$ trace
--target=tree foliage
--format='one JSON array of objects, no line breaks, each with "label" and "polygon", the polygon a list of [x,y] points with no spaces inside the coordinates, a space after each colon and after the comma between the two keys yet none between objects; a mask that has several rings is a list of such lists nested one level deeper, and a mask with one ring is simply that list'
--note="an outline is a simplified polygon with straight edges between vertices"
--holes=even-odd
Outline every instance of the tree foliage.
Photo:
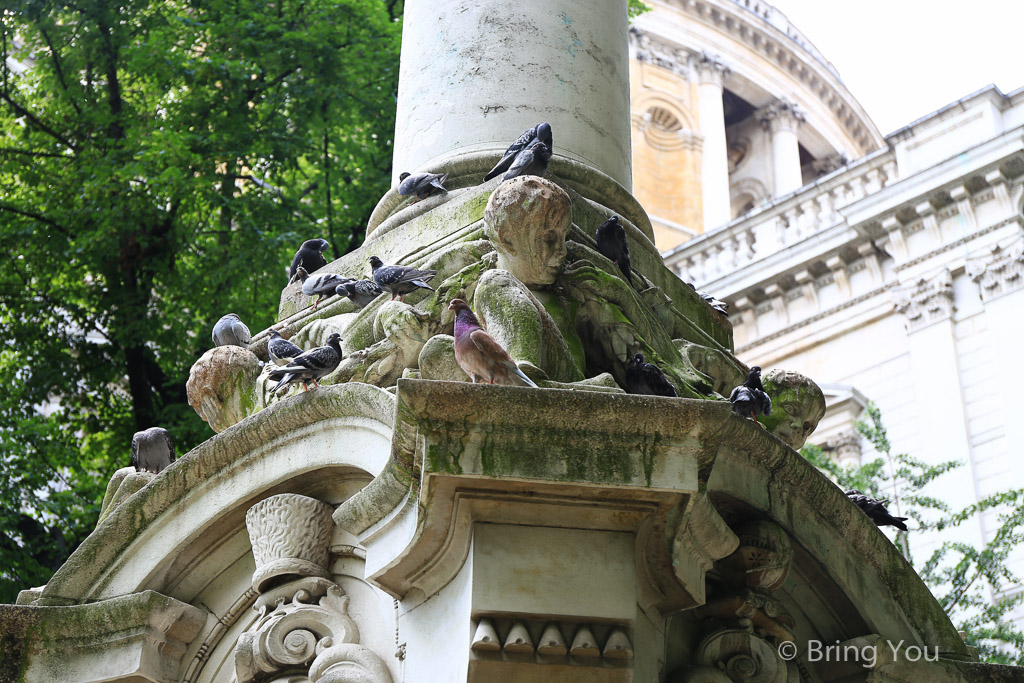
[{"label": "tree foliage", "polygon": [[[930,465],[903,453],[894,453],[878,406],[869,402],[866,422],[856,422],[856,428],[882,457],[858,466],[842,468],[817,446],[806,445],[801,453],[845,490],[853,488],[878,499],[888,499],[887,507],[893,515],[909,517],[914,523],[908,532],[898,531],[895,544],[911,563],[957,627],[967,633],[969,645],[977,647],[985,662],[1024,665],[1024,634],[1012,619],[1014,611],[1024,604],[1024,592],[1012,592],[1021,582],[1009,569],[1007,561],[1010,554],[1024,539],[1024,489],[1014,489],[992,495],[962,509],[956,509],[946,502],[923,493],[929,483],[961,466],[957,460]],[[916,560],[911,552],[913,535],[923,531],[943,532],[953,530],[987,512],[997,513],[998,527],[987,542],[977,547],[959,540],[945,540],[925,558]]]},{"label": "tree foliage", "polygon": [[359,244],[369,212],[390,184],[391,142],[396,101],[401,3],[394,0],[123,0],[115,4],[98,0],[13,0],[2,14],[3,63],[0,85],[0,328],[4,341],[0,373],[7,390],[0,402],[0,462],[3,514],[0,518],[0,601],[11,601],[17,589],[42,583],[93,526],[103,486],[115,468],[127,465],[132,432],[158,424],[172,431],[181,454],[211,433],[187,404],[184,387],[190,365],[209,347],[211,324],[228,311],[238,312],[254,331],[272,324],[292,252],[307,237],[328,238],[336,257]]}]

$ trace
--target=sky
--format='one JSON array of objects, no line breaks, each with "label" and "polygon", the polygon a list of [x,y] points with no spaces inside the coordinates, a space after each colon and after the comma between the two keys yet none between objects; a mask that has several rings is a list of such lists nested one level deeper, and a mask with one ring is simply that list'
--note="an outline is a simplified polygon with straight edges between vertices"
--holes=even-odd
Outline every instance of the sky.
[{"label": "sky", "polygon": [[962,3],[943,0],[861,0],[841,3],[834,0],[769,0],[811,41],[839,73],[847,87],[884,135],[992,83],[1005,93],[1024,87],[1024,0],[971,0]]}]

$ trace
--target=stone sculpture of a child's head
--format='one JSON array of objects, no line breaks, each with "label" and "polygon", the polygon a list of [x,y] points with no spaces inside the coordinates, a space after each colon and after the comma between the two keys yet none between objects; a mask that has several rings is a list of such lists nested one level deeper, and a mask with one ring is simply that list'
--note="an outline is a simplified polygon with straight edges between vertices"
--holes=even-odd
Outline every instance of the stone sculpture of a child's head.
[{"label": "stone sculpture of a child's head", "polygon": [[487,237],[491,240],[498,254],[498,265],[529,287],[552,285],[566,257],[565,239],[571,224],[571,201],[566,192],[553,183],[535,176],[523,176],[501,183],[491,196],[485,209],[484,216]]}]

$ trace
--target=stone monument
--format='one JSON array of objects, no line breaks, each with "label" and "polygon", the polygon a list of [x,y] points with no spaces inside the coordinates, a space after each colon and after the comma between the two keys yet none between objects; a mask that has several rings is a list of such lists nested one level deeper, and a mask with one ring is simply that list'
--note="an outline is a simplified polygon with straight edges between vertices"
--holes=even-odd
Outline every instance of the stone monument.
[{"label": "stone monument", "polygon": [[[320,387],[274,395],[259,368],[270,333],[257,333],[249,350],[213,349],[193,367],[189,399],[218,433],[147,482],[123,475],[112,486],[102,522],[45,587],[23,592],[17,606],[3,606],[3,670],[24,681],[350,682],[452,681],[690,681],[987,680],[996,668],[978,664],[925,586],[893,546],[843,493],[795,452],[822,413],[821,392],[806,378],[783,372],[776,377],[778,411],[768,430],[734,414],[723,396],[747,371],[732,355],[730,324],[665,267],[652,242],[650,221],[630,194],[625,2],[407,0],[394,169],[449,173],[450,192],[415,203],[390,191],[376,206],[363,247],[325,267],[333,273],[364,276],[369,258],[439,271],[431,286],[393,302],[384,294],[363,308],[337,297],[313,310],[295,284],[283,290],[277,327],[306,349],[342,332],[345,359]],[[489,331],[540,389],[472,384],[453,360],[450,299],[469,301]],[[546,176],[479,182],[514,136],[544,119],[553,125],[555,154]],[[682,398],[625,395],[624,362],[639,351],[663,370]],[[633,285],[595,247],[594,228],[614,214],[622,218],[632,255]],[[814,642],[884,650],[883,642],[912,644],[933,658],[815,659]]]}]

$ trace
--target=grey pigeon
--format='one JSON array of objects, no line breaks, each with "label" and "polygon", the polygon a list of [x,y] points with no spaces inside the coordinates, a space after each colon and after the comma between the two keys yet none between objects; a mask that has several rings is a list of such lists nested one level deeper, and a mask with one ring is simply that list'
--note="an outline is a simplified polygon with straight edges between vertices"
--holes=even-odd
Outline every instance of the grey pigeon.
[{"label": "grey pigeon", "polygon": [[662,370],[652,363],[646,362],[642,353],[635,353],[627,363],[626,369],[627,385],[627,392],[631,394],[638,394],[671,397],[679,397],[676,389],[668,380]]},{"label": "grey pigeon", "polygon": [[272,370],[268,376],[270,380],[279,380],[278,384],[272,389],[272,393],[276,393],[282,386],[300,381],[304,384],[304,389],[308,390],[308,383],[312,381],[314,386],[318,386],[318,380],[334,371],[340,362],[342,355],[340,344],[342,339],[338,333],[332,333],[327,340],[327,345],[314,348],[297,356],[288,364]]},{"label": "grey pigeon", "polygon": [[551,125],[543,121],[533,128],[527,129],[509,147],[494,168],[483,178],[485,182],[507,171],[512,165],[518,154],[532,142],[537,139],[544,143],[549,150],[553,149]]},{"label": "grey pigeon", "polygon": [[242,322],[237,314],[233,313],[229,313],[221,317],[214,326],[212,334],[212,340],[215,346],[227,346],[232,345],[247,348],[251,338],[250,332],[246,325]]},{"label": "grey pigeon", "polygon": [[295,274],[302,282],[301,292],[308,296],[318,296],[313,305],[314,311],[319,303],[324,297],[335,294],[338,286],[345,283],[354,281],[354,279],[342,276],[335,273],[326,273],[308,274],[304,267],[299,266]]},{"label": "grey pigeon", "polygon": [[548,163],[552,155],[551,149],[539,140],[534,140],[516,156],[509,170],[504,176],[503,181],[520,176],[531,175],[541,177],[545,175]]},{"label": "grey pigeon", "polygon": [[728,303],[718,299],[714,296],[704,291],[698,291],[692,283],[685,283],[693,290],[710,306],[717,312],[723,315],[728,315]]},{"label": "grey pigeon", "polygon": [[287,340],[276,329],[270,329],[269,333],[271,338],[268,342],[268,354],[272,362],[277,366],[283,366],[292,362],[295,358],[303,353],[302,349],[292,342]]},{"label": "grey pigeon", "polygon": [[137,472],[147,472],[158,473],[176,460],[172,438],[165,428],[154,427],[134,433],[131,446],[132,454],[131,464]]},{"label": "grey pigeon", "polygon": [[365,307],[385,291],[372,280],[359,280],[351,282],[343,283],[336,288],[336,294],[347,297],[352,301],[361,309]]},{"label": "grey pigeon", "polygon": [[619,221],[618,216],[613,216],[596,229],[595,234],[598,251],[608,259],[616,263],[628,283],[632,286],[632,277],[628,244],[624,228]]},{"label": "grey pigeon", "polygon": [[400,176],[400,184],[398,188],[398,193],[403,196],[416,195],[416,201],[422,200],[435,193],[447,193],[447,189],[443,186],[448,174],[436,174],[424,173],[413,175],[404,171]]},{"label": "grey pigeon", "polygon": [[402,301],[405,295],[419,288],[434,290],[427,284],[436,274],[437,270],[420,270],[410,267],[398,265],[386,265],[376,256],[371,256],[369,260],[373,273],[373,279],[376,284],[391,293],[393,299],[397,296]]},{"label": "grey pigeon", "polygon": [[296,277],[298,267],[303,267],[308,273],[312,273],[318,270],[327,264],[327,260],[322,254],[330,245],[325,239],[311,239],[304,242],[294,256],[290,267],[289,276],[289,283],[293,282]]},{"label": "grey pigeon", "polygon": [[890,514],[885,505],[889,500],[881,500],[872,498],[855,489],[844,492],[846,496],[858,507],[878,526],[893,526],[902,531],[909,531],[904,522],[908,517],[896,517]]},{"label": "grey pigeon", "polygon": [[744,383],[734,388],[731,393],[729,399],[732,404],[734,413],[746,417],[751,417],[758,425],[764,427],[757,421],[757,416],[762,414],[768,416],[771,412],[771,399],[764,390],[761,380],[761,368],[753,365]]}]

